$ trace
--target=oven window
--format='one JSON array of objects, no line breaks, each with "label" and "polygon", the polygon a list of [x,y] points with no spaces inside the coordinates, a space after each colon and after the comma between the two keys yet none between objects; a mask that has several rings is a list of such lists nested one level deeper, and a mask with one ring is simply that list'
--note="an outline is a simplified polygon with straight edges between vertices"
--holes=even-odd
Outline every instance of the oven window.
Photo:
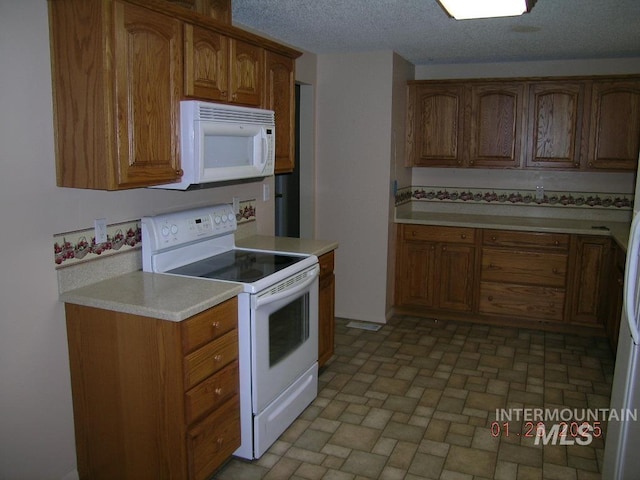
[{"label": "oven window", "polygon": [[307,293],[269,315],[269,361],[270,367],[272,367],[293,352],[309,338],[309,294]]}]

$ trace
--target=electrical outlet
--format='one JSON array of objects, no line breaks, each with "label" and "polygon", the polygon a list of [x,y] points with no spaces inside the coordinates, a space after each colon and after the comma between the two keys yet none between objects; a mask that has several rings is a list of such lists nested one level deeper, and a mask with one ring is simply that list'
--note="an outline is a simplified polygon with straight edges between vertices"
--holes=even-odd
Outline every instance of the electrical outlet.
[{"label": "electrical outlet", "polygon": [[107,240],[107,225],[105,217],[100,219],[95,219],[94,224],[94,229],[95,243],[98,244],[105,243]]}]

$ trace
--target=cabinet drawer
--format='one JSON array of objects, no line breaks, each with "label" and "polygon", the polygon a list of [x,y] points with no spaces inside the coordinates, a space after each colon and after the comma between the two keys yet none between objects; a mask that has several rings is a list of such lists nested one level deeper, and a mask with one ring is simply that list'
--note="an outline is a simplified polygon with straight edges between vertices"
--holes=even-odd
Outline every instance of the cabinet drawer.
[{"label": "cabinet drawer", "polygon": [[535,251],[518,251],[498,249],[484,248],[482,254],[482,267],[481,278],[485,281],[516,283],[564,288],[566,281],[568,255],[563,253],[555,253]]},{"label": "cabinet drawer", "polygon": [[240,429],[239,398],[237,395],[200,422],[187,433],[187,448],[189,463],[189,478],[196,480],[208,479],[211,475],[240,445]]},{"label": "cabinet drawer", "polygon": [[195,420],[207,412],[221,405],[237,393],[239,389],[238,372],[238,362],[234,361],[190,390],[185,395],[185,417],[187,424],[191,424]]},{"label": "cabinet drawer", "polygon": [[506,315],[518,318],[523,317],[543,320],[562,321],[565,296],[564,290],[546,287],[532,286],[487,282],[481,282],[480,293],[480,303],[479,308],[481,313]]},{"label": "cabinet drawer", "polygon": [[565,234],[515,231],[499,230],[484,230],[483,235],[483,244],[491,246],[516,247],[521,247],[547,249],[557,249],[568,250],[569,244],[569,235]]},{"label": "cabinet drawer", "polygon": [[403,225],[403,239],[408,240],[455,243],[473,244],[475,241],[475,229],[471,228],[457,227],[438,227],[419,225]]},{"label": "cabinet drawer", "polygon": [[184,364],[185,390],[189,389],[233,361],[237,359],[238,353],[238,337],[237,330],[232,330],[223,336],[193,352],[185,357]]},{"label": "cabinet drawer", "polygon": [[187,353],[219,337],[229,331],[237,327],[237,296],[227,301],[203,312],[181,323],[183,344],[183,352]]},{"label": "cabinet drawer", "polygon": [[334,253],[335,252],[331,251],[319,257],[320,277],[322,277],[333,272],[334,268]]}]

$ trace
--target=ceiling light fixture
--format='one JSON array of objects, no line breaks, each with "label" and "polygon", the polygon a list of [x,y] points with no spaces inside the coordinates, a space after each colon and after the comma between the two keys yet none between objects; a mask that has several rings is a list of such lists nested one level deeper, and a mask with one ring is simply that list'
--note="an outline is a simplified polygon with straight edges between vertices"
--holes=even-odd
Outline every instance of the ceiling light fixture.
[{"label": "ceiling light fixture", "polygon": [[518,16],[530,11],[536,0],[438,0],[442,7],[446,10],[449,15],[458,20],[481,18],[486,18],[512,16]]}]

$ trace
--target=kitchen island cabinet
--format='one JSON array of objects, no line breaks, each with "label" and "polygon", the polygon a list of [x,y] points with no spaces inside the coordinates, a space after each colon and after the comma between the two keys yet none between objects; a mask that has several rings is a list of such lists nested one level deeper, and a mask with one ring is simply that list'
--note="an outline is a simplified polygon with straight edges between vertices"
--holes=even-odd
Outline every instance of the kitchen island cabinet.
[{"label": "kitchen island cabinet", "polygon": [[104,479],[207,479],[240,445],[238,365],[237,298],[233,298],[183,321],[171,321],[69,303],[65,304],[67,325],[79,478]]}]

